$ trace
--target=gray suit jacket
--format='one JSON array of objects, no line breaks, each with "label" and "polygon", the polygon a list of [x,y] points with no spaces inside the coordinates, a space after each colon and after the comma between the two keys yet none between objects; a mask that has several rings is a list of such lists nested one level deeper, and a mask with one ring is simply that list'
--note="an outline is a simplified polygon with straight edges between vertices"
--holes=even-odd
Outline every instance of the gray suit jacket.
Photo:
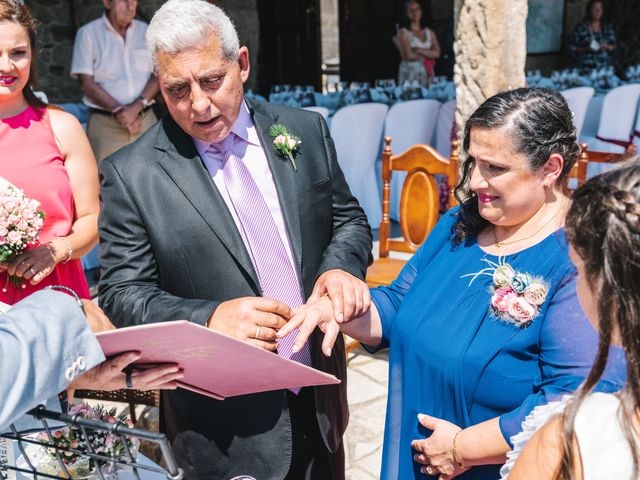
[{"label": "gray suit jacket", "polygon": [[[0,431],[6,431],[10,424],[17,421],[24,413],[42,403],[47,403],[47,408],[60,410],[57,394],[62,391],[79,375],[105,360],[104,355],[81,310],[68,294],[51,291],[39,291],[17,303],[5,313],[0,315],[0,351],[2,378],[0,382]],[[20,430],[33,427],[28,416],[15,424]]]},{"label": "gray suit jacket", "polygon": [[[116,326],[185,319],[204,325],[219,303],[236,298],[260,295],[259,283],[246,248],[224,201],[189,137],[168,115],[135,142],[101,162],[101,210],[100,225],[102,275],[100,285],[100,303]],[[314,112],[254,102],[249,108],[272,172],[305,295],[309,296],[319,274],[338,267],[362,279],[371,260],[371,232],[364,213],[351,193],[336,159],[335,147],[323,118]],[[272,479],[285,477],[291,457],[291,430],[286,396],[283,390],[216,401],[184,390],[162,392],[163,427],[173,441],[179,457],[196,469],[186,473],[189,478],[223,479],[243,474]],[[340,385],[315,388],[316,420],[328,450],[338,450],[348,419],[345,382]],[[329,360],[321,354],[322,333],[316,331],[311,341],[314,366],[346,380],[344,345],[340,337]],[[291,163],[274,152],[268,130],[275,123],[281,123],[302,140],[294,171]]]}]

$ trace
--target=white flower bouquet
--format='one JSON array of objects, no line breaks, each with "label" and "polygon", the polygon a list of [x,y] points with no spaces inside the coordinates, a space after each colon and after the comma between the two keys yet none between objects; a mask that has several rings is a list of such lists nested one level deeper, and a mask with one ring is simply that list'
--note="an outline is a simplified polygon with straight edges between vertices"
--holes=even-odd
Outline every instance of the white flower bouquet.
[{"label": "white flower bouquet", "polygon": [[[40,208],[40,204],[37,200],[26,197],[23,191],[0,177],[0,263],[7,263],[22,253],[26,248],[37,244],[39,235],[44,223],[45,214]],[[10,277],[7,281],[11,280],[14,286],[22,285],[22,280],[17,277]],[[3,289],[6,293],[6,285]]]}]

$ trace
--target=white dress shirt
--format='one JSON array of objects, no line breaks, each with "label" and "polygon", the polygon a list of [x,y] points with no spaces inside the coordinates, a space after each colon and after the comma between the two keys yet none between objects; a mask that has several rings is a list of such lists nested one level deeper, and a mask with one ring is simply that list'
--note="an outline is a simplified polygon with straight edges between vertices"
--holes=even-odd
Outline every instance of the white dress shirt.
[{"label": "white dress shirt", "polygon": [[[230,130],[238,137],[234,143],[233,152],[245,164],[264,199],[276,225],[279,234],[282,240],[289,259],[296,270],[296,264],[293,259],[292,250],[288,233],[271,170],[247,106],[243,101],[238,118]],[[237,215],[227,191],[223,177],[224,158],[219,154],[208,150],[211,144],[192,137],[197,150],[227,206],[249,252],[252,252],[244,235],[242,225]]]},{"label": "white dress shirt", "polygon": [[[152,64],[145,43],[145,35],[148,25],[138,20],[133,20],[126,32],[126,41],[114,28],[104,14],[102,17],[90,22],[79,29],[75,39],[71,69],[71,76],[76,78],[78,74],[91,75],[101,87],[122,105],[130,103],[138,97],[152,74]],[[82,101],[90,107],[102,109],[85,96]]]}]

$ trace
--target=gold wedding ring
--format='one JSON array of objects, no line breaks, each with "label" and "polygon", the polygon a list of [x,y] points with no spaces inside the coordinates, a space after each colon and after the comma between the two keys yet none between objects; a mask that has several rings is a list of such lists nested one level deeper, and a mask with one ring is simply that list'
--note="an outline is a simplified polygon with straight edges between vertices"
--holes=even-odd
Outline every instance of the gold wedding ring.
[{"label": "gold wedding ring", "polygon": [[259,339],[261,328],[260,324],[259,326],[258,324],[254,338],[257,339]]},{"label": "gold wedding ring", "polygon": [[33,269],[33,266],[31,266],[30,268],[29,266],[29,270],[34,276],[38,273]]}]

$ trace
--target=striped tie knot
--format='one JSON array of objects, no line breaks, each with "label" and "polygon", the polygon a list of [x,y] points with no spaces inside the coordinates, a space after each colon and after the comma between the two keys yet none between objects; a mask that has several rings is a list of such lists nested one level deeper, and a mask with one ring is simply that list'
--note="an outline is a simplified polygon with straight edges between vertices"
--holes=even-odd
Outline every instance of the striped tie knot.
[{"label": "striped tie knot", "polygon": [[230,132],[222,141],[216,143],[212,143],[209,148],[210,151],[214,153],[219,155],[223,155],[232,150],[234,145],[235,133]]}]

